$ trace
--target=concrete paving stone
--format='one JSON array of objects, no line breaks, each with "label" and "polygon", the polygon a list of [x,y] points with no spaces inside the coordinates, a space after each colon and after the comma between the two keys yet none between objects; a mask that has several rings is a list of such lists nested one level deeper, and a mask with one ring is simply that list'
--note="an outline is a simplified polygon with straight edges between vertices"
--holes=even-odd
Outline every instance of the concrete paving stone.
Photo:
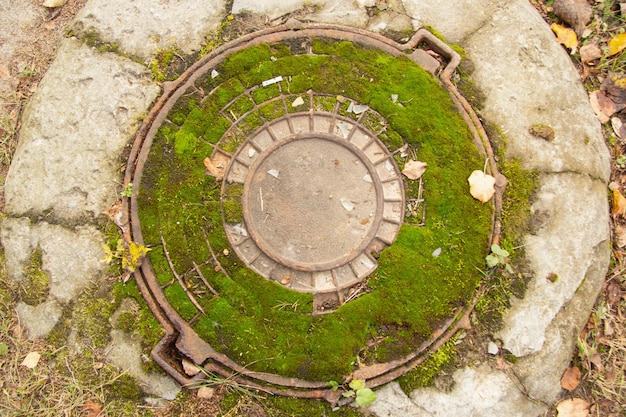
[{"label": "concrete paving stone", "polygon": [[5,266],[8,279],[14,283],[20,283],[26,280],[24,269],[28,264],[37,244],[37,240],[31,230],[31,222],[29,218],[4,218],[0,226],[0,239],[4,249],[5,261]]},{"label": "concrete paving stone", "polygon": [[105,349],[106,353],[106,360],[113,365],[128,372],[137,378],[142,389],[147,394],[170,400],[174,400],[182,388],[175,380],[168,376],[160,374],[147,373],[143,370],[141,361],[142,349],[140,339],[132,337],[120,330],[115,329],[111,331],[111,342]]},{"label": "concrete paving stone", "polygon": [[576,291],[576,296],[566,303],[562,307],[547,327],[545,333],[545,340],[541,350],[533,354],[518,359],[514,368],[515,373],[522,383],[526,392],[530,398],[549,404],[555,404],[561,397],[563,392],[560,387],[560,381],[564,370],[568,367],[571,360],[571,355],[575,350],[578,338],[576,329],[582,329],[588,319],[588,314],[592,309],[606,277],[606,269],[610,258],[611,248],[608,242],[603,242],[598,245],[592,257],[591,263],[585,273],[585,278]]},{"label": "concrete paving stone", "polygon": [[86,225],[78,226],[73,229],[41,222],[32,224],[28,218],[6,218],[0,226],[0,234],[5,253],[8,278],[14,282],[21,282],[28,278],[24,276],[24,268],[29,264],[31,256],[35,249],[40,248],[42,255],[42,270],[50,277],[49,296],[62,304],[66,304],[76,297],[82,290],[97,279],[107,267],[99,261],[105,255],[101,245],[104,240],[102,233],[94,227]]},{"label": "concrete paving stone", "polygon": [[508,0],[462,0],[446,3],[434,1],[410,0],[403,0],[404,7],[408,16],[412,19],[414,28],[431,27],[444,36],[447,42],[459,44],[468,36],[486,24],[492,14],[502,5],[506,4]]},{"label": "concrete paving stone", "polygon": [[[546,172],[581,172],[606,181],[610,174],[610,156],[604,142],[599,121],[590,108],[585,90],[564,48],[556,42],[548,26],[527,0],[512,0],[499,7],[487,22],[462,43],[476,69],[470,76],[486,97],[484,107],[480,112],[482,117],[501,129],[507,139],[506,154],[507,158],[519,158],[525,168]],[[529,128],[536,124],[552,126],[555,132],[555,139],[550,141],[530,135]]]},{"label": "concrete paving stone", "polygon": [[27,337],[31,340],[46,336],[56,325],[60,319],[63,313],[63,308],[57,301],[50,299],[36,306],[29,305],[23,302],[19,302],[16,307],[16,311],[21,324],[25,328]]},{"label": "concrete paving stone", "polygon": [[517,381],[504,372],[495,370],[484,364],[475,368],[465,368],[455,371],[452,376],[453,382],[450,392],[445,392],[435,388],[425,388],[415,390],[407,397],[396,382],[389,384],[377,391],[378,399],[367,408],[380,417],[393,417],[401,415],[405,417],[499,417],[503,416],[514,417],[525,417],[543,415],[547,407],[526,397],[519,389]]},{"label": "concrete paving stone", "polygon": [[76,18],[71,30],[78,34],[96,34],[101,41],[117,45],[121,52],[147,60],[152,59],[158,50],[165,50],[176,46],[186,55],[199,50],[205,41],[205,36],[211,31],[217,28],[226,15],[226,0],[167,0],[163,1],[143,0],[89,0]]},{"label": "concrete paving stone", "polygon": [[119,192],[120,162],[118,157],[137,129],[140,119],[159,92],[159,88],[151,82],[145,67],[112,53],[100,53],[75,39],[68,39],[63,42],[56,58],[24,112],[18,145],[5,183],[6,213],[12,216],[45,215],[71,222],[94,218],[114,202]]},{"label": "concrete paving stone", "polygon": [[597,259],[595,255],[598,245],[609,245],[609,226],[606,220],[608,209],[605,184],[580,174],[551,174],[541,176],[535,202],[531,205],[532,226],[535,230],[525,237],[525,253],[529,268],[533,271],[533,278],[528,284],[523,300],[512,298],[510,309],[504,319],[504,325],[499,334],[504,343],[504,347],[519,357],[538,352],[543,346],[547,327],[564,305],[577,296],[577,289],[586,278],[589,268],[601,262],[608,268],[608,259]]}]

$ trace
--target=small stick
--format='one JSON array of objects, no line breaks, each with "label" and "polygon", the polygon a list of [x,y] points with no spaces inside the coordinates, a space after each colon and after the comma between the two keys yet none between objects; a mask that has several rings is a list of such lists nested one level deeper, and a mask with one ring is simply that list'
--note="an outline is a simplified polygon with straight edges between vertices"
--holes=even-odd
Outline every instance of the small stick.
[{"label": "small stick", "polygon": [[221,264],[217,258],[215,253],[211,246],[206,232],[204,228],[201,228],[204,238],[208,248],[210,251],[214,261],[219,268],[219,269],[227,278],[231,279],[230,277],[224,269]]},{"label": "small stick", "polygon": [[218,292],[210,285],[202,273],[198,265],[193,261],[192,262],[194,266],[194,267],[200,278],[203,282],[208,288],[215,296],[219,296]]},{"label": "small stick", "polygon": [[261,212],[265,211],[264,210],[264,202],[263,197],[262,188],[259,188],[260,198],[261,208]]},{"label": "small stick", "polygon": [[203,309],[189,290],[180,276],[176,271],[167,250],[165,241],[161,230],[160,233],[161,241],[166,259],[170,268],[179,284],[183,289],[186,294],[197,309],[204,314],[205,314]]}]

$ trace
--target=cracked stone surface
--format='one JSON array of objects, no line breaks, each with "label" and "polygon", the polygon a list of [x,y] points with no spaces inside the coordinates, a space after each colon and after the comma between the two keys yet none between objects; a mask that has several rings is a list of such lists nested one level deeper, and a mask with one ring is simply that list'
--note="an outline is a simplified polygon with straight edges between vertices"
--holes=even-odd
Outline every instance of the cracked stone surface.
[{"label": "cracked stone surface", "polygon": [[530,399],[519,390],[519,384],[514,376],[483,365],[476,368],[467,368],[458,370],[452,375],[453,386],[448,393],[435,388],[427,388],[414,391],[410,396],[405,395],[397,383],[391,383],[378,391],[379,398],[368,407],[379,417],[393,417],[401,415],[407,417],[443,416],[448,417],[499,417],[503,416],[518,417],[538,416],[543,413],[545,407]]},{"label": "cracked stone surface", "polygon": [[219,24],[226,14],[225,0],[215,0],[203,2],[192,0],[160,1],[156,2],[117,0],[90,0],[76,18],[72,30],[77,34],[95,34],[100,41],[117,45],[122,52],[146,60],[152,59],[158,50],[165,50],[175,47],[180,49],[184,55],[198,51],[205,41],[205,35]]},{"label": "cracked stone surface", "polygon": [[[461,0],[453,4],[434,0],[394,0],[377,16],[369,18],[366,7],[376,6],[375,0],[321,1],[318,12],[305,16],[307,20],[337,23],[382,31],[430,25],[452,42],[461,44],[473,64],[472,82],[487,96],[479,116],[507,136],[507,158],[518,158],[524,167],[541,172],[538,196],[531,209],[534,227],[525,242],[532,276],[524,299],[514,300],[498,335],[504,347],[519,357],[513,369],[504,373],[485,363],[457,370],[452,376],[453,383],[449,390],[435,388],[419,389],[406,396],[395,382],[377,391],[379,398],[369,409],[379,416],[539,416],[563,394],[558,383],[574,348],[578,332],[585,323],[606,273],[610,253],[606,185],[610,170],[609,157],[598,122],[588,104],[587,96],[565,50],[556,43],[550,29],[526,0]],[[159,87],[150,80],[148,68],[117,54],[99,52],[72,38],[64,40],[56,59],[24,112],[18,147],[6,183],[6,213],[0,231],[8,275],[12,281],[24,281],[23,270],[35,248],[41,248],[43,268],[51,277],[49,300],[35,307],[20,303],[17,310],[31,337],[44,336],[57,321],[64,304],[102,276],[102,233],[94,225],[96,218],[118,198],[120,157],[146,111],[159,93]],[[199,50],[207,32],[216,28],[227,12],[224,0],[114,1],[89,0],[72,27],[76,34],[94,32],[99,40],[118,45],[120,51],[147,61],[159,50],[179,46],[184,53]],[[114,330],[108,360],[130,370],[145,384],[158,379],[141,373],[139,342]],[[248,10],[275,19],[303,7],[305,0],[233,1],[232,13]],[[535,123],[552,126],[556,136],[550,143],[527,132]],[[145,389],[150,393],[172,399],[178,386],[171,381]],[[560,277],[554,284],[545,278],[554,272]],[[10,47],[10,42],[0,42],[2,48]]]},{"label": "cracked stone surface", "polygon": [[6,213],[12,216],[47,215],[70,222],[95,218],[116,200],[120,187],[118,183],[120,165],[119,156],[138,126],[139,119],[158,94],[159,88],[149,80],[147,68],[113,53],[101,53],[75,39],[66,39],[61,47],[56,58],[24,112],[18,145],[5,183]]}]

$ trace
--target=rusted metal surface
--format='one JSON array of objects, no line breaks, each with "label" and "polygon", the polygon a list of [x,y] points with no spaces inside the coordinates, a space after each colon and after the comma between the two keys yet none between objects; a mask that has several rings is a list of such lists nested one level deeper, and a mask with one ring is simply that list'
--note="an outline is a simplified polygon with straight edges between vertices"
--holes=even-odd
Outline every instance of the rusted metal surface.
[{"label": "rusted metal surface", "polygon": [[[125,172],[124,184],[133,183],[132,197],[123,199],[122,214],[128,218],[129,226],[125,231],[129,239],[139,244],[144,244],[138,213],[137,194],[140,187],[142,174],[155,133],[179,97],[201,76],[205,74],[233,53],[255,45],[280,42],[298,38],[327,38],[350,41],[382,50],[394,56],[405,56],[415,61],[413,53],[419,47],[435,52],[446,63],[438,79],[449,93],[463,118],[471,129],[476,147],[487,159],[488,172],[499,180],[494,201],[494,221],[491,242],[499,242],[502,193],[506,181],[498,170],[488,138],[476,114],[450,80],[460,60],[460,56],[447,45],[425,29],[420,29],[403,45],[381,35],[354,28],[327,24],[306,24],[293,20],[285,25],[271,28],[243,36],[216,49],[193,65],[176,80],[164,84],[162,96],[158,99],[144,120],[135,138]],[[191,327],[168,302],[156,278],[155,272],[149,261],[145,260],[134,275],[142,294],[155,316],[163,327],[166,334],[152,351],[153,359],[179,382],[184,385],[196,384],[202,377],[202,373],[191,378],[183,371],[181,363],[183,358],[203,367],[206,371],[234,380],[242,386],[277,395],[323,399],[333,404],[340,402],[341,393],[330,389],[325,381],[308,381],[260,372],[253,372],[212,348],[208,343],[198,337]],[[368,387],[376,387],[389,382],[404,374],[423,361],[428,352],[436,350],[452,337],[467,322],[476,300],[460,310],[436,332],[436,336],[402,359],[359,369],[346,376],[344,383],[354,378],[364,379]]]}]

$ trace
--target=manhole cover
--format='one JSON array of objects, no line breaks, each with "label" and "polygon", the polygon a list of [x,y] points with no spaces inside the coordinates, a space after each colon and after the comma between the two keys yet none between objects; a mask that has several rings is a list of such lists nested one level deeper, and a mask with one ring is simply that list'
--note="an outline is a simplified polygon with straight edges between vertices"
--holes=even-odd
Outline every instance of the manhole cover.
[{"label": "manhole cover", "polygon": [[[329,388],[328,381],[364,380],[368,387],[379,386],[408,372],[451,338],[472,309],[482,276],[477,271],[498,228],[500,198],[497,194],[492,207],[475,201],[467,193],[467,176],[486,164],[493,175],[499,175],[481,123],[449,80],[460,56],[424,29],[402,45],[379,35],[344,26],[295,24],[250,34],[217,49],[164,88],[164,92],[142,125],[130,156],[125,182],[134,183],[132,197],[124,200],[132,241],[153,247],[135,275],[138,287],[167,334],[152,352],[157,363],[184,385],[195,382],[208,372],[269,393],[339,402],[342,391]],[[429,164],[423,177],[408,180],[400,171],[407,162],[418,160]],[[203,368],[204,372],[193,376],[183,361]]]},{"label": "manhole cover", "polygon": [[352,286],[369,275],[376,267],[377,261],[372,255],[393,242],[403,220],[403,189],[396,163],[384,145],[357,121],[337,120],[334,113],[313,112],[307,115],[289,116],[276,120],[254,134],[236,153],[226,176],[228,183],[244,183],[242,201],[244,222],[227,227],[228,237],[239,257],[258,273],[296,291],[315,292],[337,291]]}]

